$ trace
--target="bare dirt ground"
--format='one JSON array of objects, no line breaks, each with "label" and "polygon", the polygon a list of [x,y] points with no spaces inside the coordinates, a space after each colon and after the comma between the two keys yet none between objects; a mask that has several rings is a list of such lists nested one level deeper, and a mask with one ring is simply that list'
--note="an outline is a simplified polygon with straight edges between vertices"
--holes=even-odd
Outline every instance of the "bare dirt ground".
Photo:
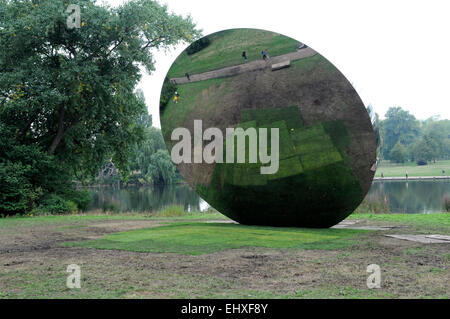
[{"label": "bare dirt ground", "polygon": [[[311,250],[252,248],[234,249],[197,256],[163,253],[141,253],[124,251],[61,247],[62,242],[97,238],[110,233],[140,228],[156,227],[164,222],[151,220],[97,221],[90,220],[76,223],[35,225],[31,227],[13,227],[0,230],[0,298],[64,298],[71,297],[82,298],[117,297],[122,298],[225,297],[316,297],[320,298],[335,297],[378,297],[382,298],[429,297],[448,298],[450,293],[449,244],[424,244],[385,237],[388,233],[399,233],[398,229],[383,231],[372,231],[355,246],[337,250]],[[78,264],[82,271],[82,289],[66,289],[66,269],[69,264]],[[381,289],[367,289],[366,282],[368,275],[366,269],[369,264],[379,264],[382,272]],[[361,225],[381,225],[376,222],[361,221]],[[415,233],[414,229],[403,228],[401,233]]]}]

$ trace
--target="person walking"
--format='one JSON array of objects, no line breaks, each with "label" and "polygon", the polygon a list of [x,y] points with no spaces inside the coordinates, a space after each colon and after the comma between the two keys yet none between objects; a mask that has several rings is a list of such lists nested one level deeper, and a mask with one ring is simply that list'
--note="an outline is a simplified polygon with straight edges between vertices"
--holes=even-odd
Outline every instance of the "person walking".
[{"label": "person walking", "polygon": [[244,57],[244,62],[247,62],[247,58],[246,51],[243,51],[242,54],[243,59]]},{"label": "person walking", "polygon": [[187,71],[185,74],[185,75],[188,80],[189,82],[190,80],[190,75]]},{"label": "person walking", "polygon": [[179,95],[177,91],[176,90],[174,97],[174,103],[177,104],[179,99]]},{"label": "person walking", "polygon": [[406,171],[406,179],[408,179],[408,171]]},{"label": "person walking", "polygon": [[263,60],[266,60],[267,58],[266,52],[263,50],[262,49],[261,53]]}]

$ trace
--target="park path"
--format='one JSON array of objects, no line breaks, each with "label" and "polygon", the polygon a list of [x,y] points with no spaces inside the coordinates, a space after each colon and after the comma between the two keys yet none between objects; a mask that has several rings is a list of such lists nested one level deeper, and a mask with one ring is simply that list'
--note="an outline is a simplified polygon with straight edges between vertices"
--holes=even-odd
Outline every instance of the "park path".
[{"label": "park path", "polygon": [[312,56],[318,53],[311,48],[307,47],[306,48],[282,55],[271,57],[267,60],[259,60],[245,63],[238,65],[232,66],[197,74],[190,75],[190,81],[185,77],[179,77],[170,79],[172,83],[177,84],[183,84],[187,83],[200,81],[217,78],[232,76],[252,71],[264,69],[267,67],[271,67],[274,64],[280,63],[288,61],[292,61]]},{"label": "park path", "polygon": [[408,178],[405,177],[407,176],[403,176],[399,177],[375,177],[374,180],[380,180],[378,181],[386,180],[384,181],[393,180],[402,180],[406,181],[411,180],[443,180],[450,179],[450,176],[408,176]]}]

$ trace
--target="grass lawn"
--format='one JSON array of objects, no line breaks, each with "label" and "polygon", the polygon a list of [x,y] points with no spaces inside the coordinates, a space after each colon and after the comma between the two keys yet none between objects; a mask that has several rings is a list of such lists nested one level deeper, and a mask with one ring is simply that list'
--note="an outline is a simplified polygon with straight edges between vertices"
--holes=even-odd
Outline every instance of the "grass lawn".
[{"label": "grass lawn", "polygon": [[427,165],[422,166],[418,166],[415,162],[410,162],[401,164],[397,164],[391,163],[387,161],[382,161],[378,167],[376,172],[375,177],[381,177],[381,173],[383,173],[385,177],[405,177],[406,171],[407,171],[409,176],[442,176],[442,170],[445,170],[445,175],[450,177],[450,160],[443,161],[436,161],[436,163],[431,163],[431,162]]},{"label": "grass lawn", "polygon": [[96,214],[86,213],[88,214],[62,215],[32,216],[17,216],[2,218],[0,218],[0,229],[20,227],[33,227],[43,225],[73,225],[82,224],[87,222],[118,221],[118,222],[127,220],[144,221],[149,220],[162,221],[171,220],[169,221],[186,220],[191,220],[229,219],[220,213],[209,213],[193,212],[192,214],[186,213],[185,215],[177,217],[169,217],[149,215],[138,213]]},{"label": "grass lawn", "polygon": [[184,76],[187,71],[191,74],[195,74],[230,66],[245,63],[241,54],[245,50],[249,61],[257,60],[261,59],[261,51],[267,49],[270,56],[276,56],[296,51],[298,45],[298,41],[279,34],[261,30],[245,29],[234,29],[222,31],[210,36],[211,44],[202,50],[192,55],[188,55],[185,51],[180,55],[170,69],[168,75],[169,78]]},{"label": "grass lawn", "polygon": [[[192,214],[176,217],[159,217],[131,213],[111,215],[101,214],[0,218],[0,298],[262,298],[448,298],[450,275],[449,269],[450,255],[446,244],[429,245],[387,238],[385,234],[402,232],[406,234],[431,233],[450,234],[449,213],[422,215],[392,214],[388,215],[356,214],[348,217],[366,225],[402,225],[407,227],[390,231],[368,231],[344,229],[311,229],[244,226],[218,222],[227,218],[219,214]],[[373,263],[380,265],[382,272],[381,289],[368,289],[366,285],[367,275],[366,266]],[[67,268],[72,263],[81,267],[81,289],[66,288]]]},{"label": "grass lawn", "polygon": [[450,234],[450,213],[443,213],[421,214],[371,214],[352,214],[346,219],[355,219],[369,221],[373,221],[387,223],[393,223],[411,225],[425,230],[440,230],[446,234]]},{"label": "grass lawn", "polygon": [[344,247],[352,244],[351,239],[360,234],[366,233],[366,231],[356,230],[330,229],[310,229],[265,227],[218,223],[176,223],[170,225],[118,233],[108,235],[101,239],[78,242],[71,242],[64,244],[67,246],[86,247],[102,249],[114,249],[141,252],[164,252],[197,255],[216,252],[228,249],[247,247],[286,248],[319,249],[335,249]]}]

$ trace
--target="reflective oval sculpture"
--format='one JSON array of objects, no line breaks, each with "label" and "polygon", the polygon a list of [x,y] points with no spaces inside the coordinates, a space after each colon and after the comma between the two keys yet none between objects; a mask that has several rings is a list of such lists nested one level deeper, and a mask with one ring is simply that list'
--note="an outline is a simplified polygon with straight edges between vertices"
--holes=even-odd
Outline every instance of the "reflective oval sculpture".
[{"label": "reflective oval sculpture", "polygon": [[187,182],[206,201],[221,213],[242,224],[299,227],[329,227],[338,223],[351,214],[362,201],[371,186],[376,164],[376,143],[371,120],[361,99],[344,75],[321,55],[303,43],[277,33],[254,29],[232,29],[211,34],[193,43],[176,59],[168,73],[162,89],[160,105],[161,126],[165,142],[178,169]]}]

